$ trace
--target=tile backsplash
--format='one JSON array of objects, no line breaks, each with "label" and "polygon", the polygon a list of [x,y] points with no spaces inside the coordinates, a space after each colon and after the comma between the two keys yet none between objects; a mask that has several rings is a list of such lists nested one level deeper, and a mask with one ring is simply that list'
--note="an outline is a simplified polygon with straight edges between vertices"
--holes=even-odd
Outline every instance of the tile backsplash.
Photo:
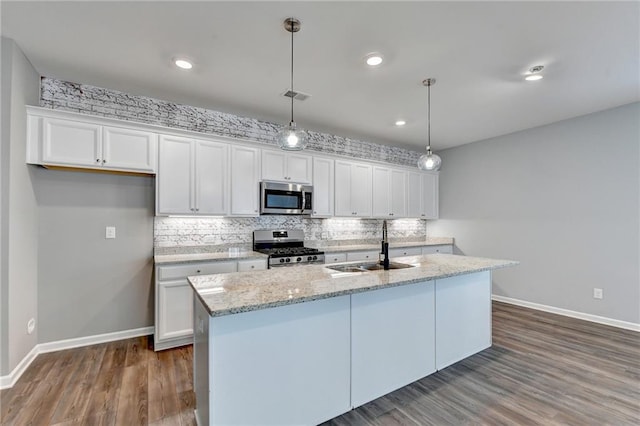
[{"label": "tile backsplash", "polygon": [[[266,144],[275,145],[276,135],[281,125],[226,113],[180,104],[89,85],[74,83],[47,77],[41,77],[40,106],[48,108],[182,129],[209,134],[240,138]],[[381,236],[382,220],[344,218],[314,219],[297,216],[274,216],[250,218],[198,218],[156,217],[154,229],[154,248],[167,250],[172,247],[189,246],[203,247],[216,245],[221,249],[232,246],[251,248],[253,229],[300,228],[304,229],[307,240],[329,245],[348,242],[356,244],[377,241]],[[421,153],[404,149],[317,132],[309,131],[308,150],[366,160],[373,160],[414,167]],[[426,238],[426,221],[418,219],[397,219],[389,222],[389,236],[391,240],[422,241]]]},{"label": "tile backsplash", "polygon": [[[303,229],[307,240],[329,245],[333,245],[347,242],[355,244],[379,241],[381,238],[382,220],[345,218],[313,219],[300,216],[288,216],[275,215],[250,218],[231,218],[155,217],[154,247],[163,248],[182,246],[195,246],[218,245],[222,248],[234,246],[249,249],[252,244],[252,230],[257,229]],[[387,222],[390,240],[423,241],[426,237],[426,220],[416,219],[396,219]]]}]

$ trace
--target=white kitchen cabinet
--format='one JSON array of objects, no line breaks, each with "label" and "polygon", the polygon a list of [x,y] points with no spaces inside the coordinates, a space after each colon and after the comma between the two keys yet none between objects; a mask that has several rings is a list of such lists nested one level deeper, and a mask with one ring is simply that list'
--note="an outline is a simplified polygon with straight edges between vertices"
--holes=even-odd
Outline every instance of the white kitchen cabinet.
[{"label": "white kitchen cabinet", "polygon": [[422,248],[422,255],[439,253],[452,254],[453,252],[453,246],[450,244],[444,244],[440,245],[436,245],[424,246]]},{"label": "white kitchen cabinet", "polygon": [[437,219],[439,214],[438,212],[439,208],[439,175],[435,173],[408,172],[407,181],[407,216],[412,217],[426,219]]},{"label": "white kitchen cabinet", "polygon": [[[103,126],[97,123],[46,117],[31,117],[30,120],[42,120],[42,148],[41,163],[45,165],[98,169],[102,170],[125,171],[145,173],[154,173],[156,168],[157,155],[156,151],[157,137],[155,133],[133,129]],[[32,132],[29,137],[37,138],[37,132]],[[36,140],[28,143],[38,143]]]},{"label": "white kitchen cabinet", "polygon": [[435,294],[436,302],[436,368],[440,370],[473,354],[490,347],[492,343],[491,328],[491,271],[474,273],[436,280]]},{"label": "white kitchen cabinet", "polygon": [[434,285],[431,281],[355,294],[351,294],[351,404],[355,408],[435,372],[435,310]]},{"label": "white kitchen cabinet", "polygon": [[233,216],[259,216],[259,193],[260,171],[260,149],[243,146],[232,146],[231,149],[231,214]]},{"label": "white kitchen cabinet", "polygon": [[407,213],[407,171],[380,166],[374,166],[373,169],[372,189],[373,193],[372,202],[372,213],[374,217],[387,218],[399,218],[406,217]]},{"label": "white kitchen cabinet", "polygon": [[256,271],[261,270],[267,270],[267,259],[251,259],[249,260],[239,260],[238,263],[238,269],[237,267],[238,272]]},{"label": "white kitchen cabinet", "polygon": [[180,137],[163,135],[160,139],[159,146],[159,171],[157,179],[157,214],[223,215],[228,212],[228,144]]},{"label": "white kitchen cabinet", "polygon": [[311,183],[312,179],[312,157],[308,155],[296,153],[288,153],[281,151],[275,151],[264,149],[262,151],[262,179],[275,181],[299,183]]},{"label": "white kitchen cabinet", "polygon": [[335,165],[335,216],[354,217],[370,217],[372,214],[372,166],[368,164],[336,160]]},{"label": "white kitchen cabinet", "polygon": [[325,253],[325,264],[332,264],[346,262],[347,260],[347,253]]},{"label": "white kitchen cabinet", "polygon": [[312,181],[313,191],[313,202],[312,217],[332,217],[334,213],[334,160],[320,157],[313,157],[313,177]]},{"label": "white kitchen cabinet", "polygon": [[193,290],[187,280],[188,276],[202,275],[229,272],[236,272],[238,267],[237,262],[233,261],[222,261],[218,262],[195,262],[184,264],[161,266],[156,266],[155,317],[154,350],[161,350],[193,343]]},{"label": "white kitchen cabinet", "polygon": [[417,256],[422,255],[422,251],[421,247],[407,247],[405,248],[389,248],[389,254],[390,258],[406,256]]},{"label": "white kitchen cabinet", "polygon": [[372,251],[356,251],[347,253],[347,261],[351,262],[352,261],[378,261],[380,252],[377,249]]}]

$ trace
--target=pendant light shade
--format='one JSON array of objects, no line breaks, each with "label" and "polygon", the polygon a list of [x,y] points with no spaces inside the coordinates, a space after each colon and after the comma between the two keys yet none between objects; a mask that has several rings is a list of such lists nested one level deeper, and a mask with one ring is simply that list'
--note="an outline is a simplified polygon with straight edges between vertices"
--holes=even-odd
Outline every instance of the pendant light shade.
[{"label": "pendant light shade", "polygon": [[433,78],[428,78],[423,81],[423,85],[427,86],[428,92],[428,144],[426,148],[427,153],[421,156],[418,161],[418,165],[419,169],[427,171],[437,171],[440,169],[442,162],[441,158],[436,154],[432,153],[430,141],[430,89],[432,85],[435,85],[436,80]]},{"label": "pendant light shade", "polygon": [[299,31],[301,27],[300,21],[294,18],[287,18],[284,22],[284,28],[291,33],[291,78],[290,82],[291,86],[287,96],[290,96],[291,100],[291,118],[289,124],[282,127],[277,136],[277,142],[280,148],[284,150],[296,151],[303,150],[307,144],[307,136],[305,131],[297,128],[294,118],[294,98],[295,94],[293,85],[294,75],[294,48],[293,37],[294,33]]}]

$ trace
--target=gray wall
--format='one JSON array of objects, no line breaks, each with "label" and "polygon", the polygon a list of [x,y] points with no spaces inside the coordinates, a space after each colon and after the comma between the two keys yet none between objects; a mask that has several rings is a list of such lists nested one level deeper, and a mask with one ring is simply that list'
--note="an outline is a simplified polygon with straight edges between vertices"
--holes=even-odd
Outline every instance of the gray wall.
[{"label": "gray wall", "polygon": [[[443,165],[440,177],[440,220],[428,224],[428,236],[455,236],[457,249],[467,255],[515,259],[521,261],[520,266],[494,273],[494,294],[531,302],[634,323],[640,323],[639,223],[640,165],[640,103],[629,105],[442,151]],[[593,299],[593,287],[604,289],[604,300]]]},{"label": "gray wall", "polygon": [[[50,170],[34,167],[34,184],[39,209],[38,262],[39,283],[38,292],[39,339],[40,343],[152,326],[154,313],[152,276],[153,249],[154,179],[150,177],[114,175]],[[116,226],[116,239],[105,239],[105,226]]]},{"label": "gray wall", "polygon": [[27,323],[30,318],[37,319],[37,292],[38,276],[36,264],[38,243],[37,236],[37,207],[32,184],[31,169],[25,164],[26,152],[26,104],[35,104],[39,97],[39,76],[28,60],[12,40],[2,38],[2,156],[0,161],[2,166],[1,225],[0,273],[2,294],[1,331],[2,343],[0,373],[5,376],[14,368],[37,343],[37,330],[31,335],[27,334]]}]

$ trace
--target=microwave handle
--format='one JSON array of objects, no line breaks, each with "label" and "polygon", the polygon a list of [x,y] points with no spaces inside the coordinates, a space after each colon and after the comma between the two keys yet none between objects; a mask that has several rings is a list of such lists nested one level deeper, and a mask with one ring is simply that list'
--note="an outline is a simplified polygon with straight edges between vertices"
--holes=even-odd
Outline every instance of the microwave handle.
[{"label": "microwave handle", "polygon": [[306,207],[306,197],[304,189],[302,192],[302,207],[301,212],[305,212],[304,211]]}]

